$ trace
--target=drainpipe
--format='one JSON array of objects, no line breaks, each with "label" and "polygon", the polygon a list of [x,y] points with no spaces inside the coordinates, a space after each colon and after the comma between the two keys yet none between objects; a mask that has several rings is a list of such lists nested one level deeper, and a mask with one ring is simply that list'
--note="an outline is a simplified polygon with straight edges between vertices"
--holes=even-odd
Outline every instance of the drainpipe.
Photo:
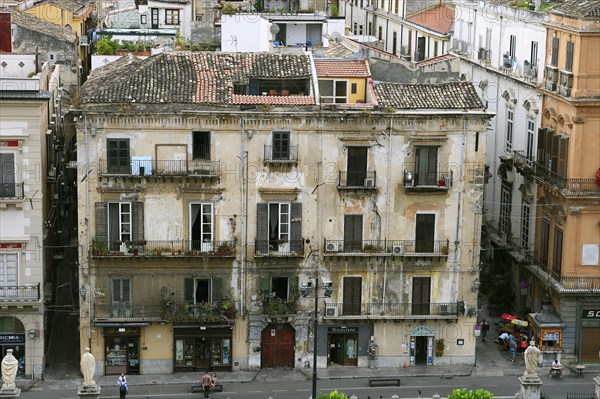
[{"label": "drainpipe", "polygon": [[89,176],[90,171],[89,166],[89,154],[88,131],[87,117],[84,113],[85,152],[86,178],[86,212],[87,256],[87,290],[88,312],[88,333],[87,331],[88,346],[91,350],[91,301],[92,297],[91,284],[91,247],[90,224],[90,199]]},{"label": "drainpipe", "polygon": [[241,262],[240,277],[242,278],[240,306],[240,316],[245,317],[246,310],[245,307],[246,301],[246,287],[247,287],[245,275],[246,271],[246,250],[247,246],[246,215],[246,208],[247,204],[246,200],[245,179],[245,122],[245,116],[242,116],[240,121],[241,127],[241,143],[240,164],[241,186]]},{"label": "drainpipe", "polygon": [[467,131],[467,116],[465,112],[463,123],[463,133],[461,143],[461,147],[459,169],[459,174],[460,189],[458,193],[457,207],[456,224],[454,253],[452,262],[454,270],[454,275],[452,291],[453,291],[453,296],[458,303],[457,281],[459,273],[458,254],[458,250],[460,242],[460,230],[461,208],[462,196],[464,188],[463,167],[465,156],[465,151]]},{"label": "drainpipe", "polygon": [[[387,164],[387,184],[386,205],[386,216],[385,237],[386,241],[389,237],[390,204],[391,176],[391,162],[392,142],[393,120],[391,117],[388,132],[383,131],[383,133],[388,139]],[[382,304],[385,305],[386,295],[387,267],[387,263],[388,257],[384,257],[384,274],[383,279],[382,300]]]}]

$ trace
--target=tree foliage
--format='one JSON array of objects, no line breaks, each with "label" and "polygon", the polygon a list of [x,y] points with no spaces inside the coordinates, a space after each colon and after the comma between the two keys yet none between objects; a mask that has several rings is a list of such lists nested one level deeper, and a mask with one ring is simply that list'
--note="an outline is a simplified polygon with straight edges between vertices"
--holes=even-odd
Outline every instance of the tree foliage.
[{"label": "tree foliage", "polygon": [[493,399],[493,395],[490,391],[482,389],[477,389],[476,391],[465,389],[455,389],[448,397],[448,399]]}]

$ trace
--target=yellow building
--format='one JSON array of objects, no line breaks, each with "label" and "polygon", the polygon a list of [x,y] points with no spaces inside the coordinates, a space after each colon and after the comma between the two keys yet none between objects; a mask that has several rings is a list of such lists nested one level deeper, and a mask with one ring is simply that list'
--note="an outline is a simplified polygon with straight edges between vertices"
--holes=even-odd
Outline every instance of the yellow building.
[{"label": "yellow building", "polygon": [[583,363],[597,363],[600,349],[600,223],[600,177],[597,173],[600,169],[600,65],[600,18],[598,14],[598,2],[579,3],[575,0],[562,3],[550,12],[547,24],[547,59],[543,95],[543,115],[538,137],[537,158],[532,171],[538,185],[538,203],[535,248],[536,265],[526,266],[534,284],[530,296],[533,311],[538,312],[545,308],[554,310],[564,328],[558,334],[538,337],[546,364],[557,356]]},{"label": "yellow building", "polygon": [[81,68],[81,72],[80,76],[87,76],[89,69],[88,56],[91,55],[90,44],[86,33],[89,28],[93,27],[90,21],[90,15],[94,6],[89,2],[81,3],[71,0],[48,0],[35,3],[32,7],[25,10],[26,13],[33,15],[38,18],[45,20],[51,23],[72,29],[78,35],[80,46],[80,52],[79,56]]}]

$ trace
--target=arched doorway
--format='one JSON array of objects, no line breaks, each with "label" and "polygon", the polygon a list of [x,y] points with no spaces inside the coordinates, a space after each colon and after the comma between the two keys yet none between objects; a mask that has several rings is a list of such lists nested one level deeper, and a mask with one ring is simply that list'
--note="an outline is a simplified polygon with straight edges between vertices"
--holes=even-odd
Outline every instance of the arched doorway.
[{"label": "arched doorway", "polygon": [[293,327],[287,324],[268,324],[263,330],[261,336],[261,368],[285,367],[294,368],[294,361],[295,331]]},{"label": "arched doorway", "polygon": [[23,323],[18,319],[12,316],[7,316],[3,317],[0,317],[0,349],[2,358],[6,355],[8,349],[13,349],[13,356],[18,360],[19,364],[17,374],[18,377],[25,377],[25,361],[26,357],[25,346],[25,331]]}]

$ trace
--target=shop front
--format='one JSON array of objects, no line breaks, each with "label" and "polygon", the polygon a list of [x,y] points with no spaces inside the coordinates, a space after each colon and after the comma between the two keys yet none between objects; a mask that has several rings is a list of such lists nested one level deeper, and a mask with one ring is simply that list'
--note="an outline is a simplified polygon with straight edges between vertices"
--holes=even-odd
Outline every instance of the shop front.
[{"label": "shop front", "polygon": [[18,362],[17,377],[25,377],[25,333],[0,333],[0,349],[3,357],[7,354],[7,350],[11,349],[13,350],[12,355],[16,358]]},{"label": "shop front", "polygon": [[231,355],[232,335],[232,328],[229,326],[174,326],[174,372],[212,370],[231,371],[232,367]]},{"label": "shop front", "polygon": [[410,342],[410,365],[433,365],[433,344],[435,333],[429,326],[418,326],[411,331]]},{"label": "shop front", "polygon": [[581,327],[580,332],[580,342],[579,361],[583,363],[596,363],[599,361],[598,354],[600,354],[600,305],[590,305],[586,304],[581,307],[581,316],[580,323]]},{"label": "shop front", "polygon": [[140,345],[141,327],[104,327],[105,358],[105,375],[118,375],[122,373],[129,374],[140,374]]},{"label": "shop front", "polygon": [[327,346],[328,350],[327,357],[328,360],[327,365],[354,366],[360,366],[359,359],[361,356],[366,359],[370,335],[370,328],[366,325],[342,325],[338,326],[331,326],[327,327]]}]

